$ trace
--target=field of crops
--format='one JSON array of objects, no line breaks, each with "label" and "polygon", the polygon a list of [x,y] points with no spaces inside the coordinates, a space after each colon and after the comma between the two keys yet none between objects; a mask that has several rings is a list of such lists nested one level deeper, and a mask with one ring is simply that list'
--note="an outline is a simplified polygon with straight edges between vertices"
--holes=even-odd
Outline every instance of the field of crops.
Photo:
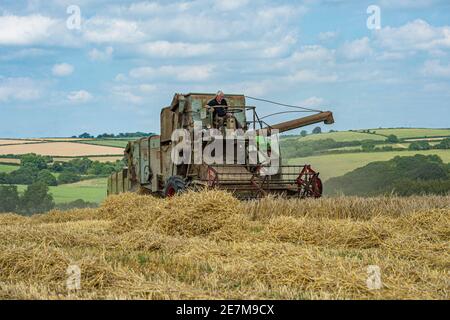
[{"label": "field of crops", "polygon": [[386,137],[379,135],[365,133],[357,132],[345,131],[337,132],[317,134],[312,134],[305,137],[297,138],[301,141],[314,141],[326,139],[332,139],[338,142],[350,141],[371,140],[378,141],[382,141],[386,140]]},{"label": "field of crops", "polygon": [[[81,199],[88,202],[100,203],[104,200],[106,196],[106,192],[107,182],[106,178],[99,178],[97,179],[87,180],[76,183],[60,185],[55,187],[49,187],[51,193],[54,199],[56,204],[66,203]],[[18,192],[23,193],[27,187],[23,185],[18,185]]]},{"label": "field of crops", "polygon": [[412,138],[425,138],[449,136],[450,138],[450,129],[428,129],[412,128],[410,129],[372,129],[371,131],[381,135],[385,135],[387,136],[392,134],[396,136],[401,139]]},{"label": "field of crops", "polygon": [[85,142],[85,143],[94,145],[107,146],[114,147],[125,148],[127,145],[129,141],[127,140],[122,140],[102,139],[96,139],[98,140],[94,140]]},{"label": "field of crops", "polygon": [[0,146],[3,145],[21,144],[31,143],[35,143],[37,141],[30,140],[26,140],[8,139],[0,139]]},{"label": "field of crops", "polygon": [[[302,201],[267,199],[257,202],[240,202],[227,193],[211,191],[204,193],[190,193],[168,200],[130,194],[109,198],[100,209],[92,209],[56,212],[29,218],[8,214],[0,215],[0,298],[11,299],[228,299],[449,299],[448,272],[450,257],[448,249],[450,238],[450,197],[378,198],[369,199],[351,198],[338,198]],[[81,272],[81,290],[68,292],[66,285],[68,266],[79,268]],[[380,272],[381,286],[375,290],[367,284],[374,265]]]},{"label": "field of crops", "polygon": [[0,155],[4,155],[13,154],[18,155],[30,153],[33,153],[41,155],[56,156],[83,156],[106,155],[119,155],[123,154],[123,148],[118,148],[103,146],[98,146],[82,143],[60,142],[50,142],[48,143],[20,144],[21,145],[8,145],[0,146]]},{"label": "field of crops", "polygon": [[330,178],[340,176],[357,168],[362,167],[371,162],[378,161],[386,161],[398,156],[412,156],[416,154],[430,155],[435,154],[441,157],[444,162],[450,163],[450,150],[428,150],[426,151],[399,151],[389,152],[351,153],[326,155],[289,159],[287,163],[295,165],[312,164],[313,168],[320,172],[321,177],[325,181]]},{"label": "field of crops", "polygon": [[0,164],[0,173],[9,173],[18,169],[20,167],[11,165],[4,164]]}]

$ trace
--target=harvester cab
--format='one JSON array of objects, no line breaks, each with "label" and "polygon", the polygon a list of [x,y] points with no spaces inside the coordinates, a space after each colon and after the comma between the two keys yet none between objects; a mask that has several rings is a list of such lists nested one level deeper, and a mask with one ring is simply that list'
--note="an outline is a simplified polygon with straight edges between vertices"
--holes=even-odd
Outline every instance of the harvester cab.
[{"label": "harvester cab", "polygon": [[277,134],[308,125],[321,122],[331,125],[334,121],[332,112],[318,112],[313,115],[273,125],[269,125],[259,118],[255,107],[246,105],[246,97],[242,95],[226,95],[227,107],[227,116],[222,118],[217,117],[213,109],[206,107],[209,101],[215,98],[215,94],[198,94],[192,93],[187,95],[179,94],[175,95],[170,106],[163,108],[161,112],[161,136],[146,137],[129,143],[125,150],[126,168],[119,172],[112,174],[108,180],[108,194],[116,194],[130,191],[134,192],[138,191],[167,197],[192,189],[215,188],[227,190],[244,199],[257,198],[272,194],[293,197],[320,197],[322,193],[322,183],[317,172],[312,169],[310,165],[293,166],[282,164]]}]

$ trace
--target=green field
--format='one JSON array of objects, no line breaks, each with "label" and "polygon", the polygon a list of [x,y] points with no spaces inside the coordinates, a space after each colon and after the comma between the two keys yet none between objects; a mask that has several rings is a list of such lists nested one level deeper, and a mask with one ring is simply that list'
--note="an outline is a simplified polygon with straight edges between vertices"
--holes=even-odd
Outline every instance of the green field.
[{"label": "green field", "polygon": [[373,131],[378,134],[387,136],[392,134],[396,136],[401,139],[414,138],[430,138],[435,137],[450,136],[450,129],[426,129],[412,128],[410,129],[371,129],[372,133]]},{"label": "green field", "polygon": [[343,131],[341,132],[337,132],[317,134],[312,134],[305,137],[300,137],[294,138],[300,141],[314,141],[328,139],[332,139],[338,142],[350,141],[365,140],[369,140],[382,141],[386,140],[386,137],[378,135],[358,132]]},{"label": "green field", "polygon": [[17,166],[2,164],[0,164],[0,173],[9,173],[18,169],[20,168]]},{"label": "green field", "polygon": [[[98,179],[87,180],[72,184],[61,185],[56,187],[49,187],[50,191],[54,198],[56,204],[72,202],[79,199],[89,202],[101,203],[106,197],[107,179],[105,178],[100,178]],[[23,185],[19,185],[18,190],[22,193],[28,187]]]},{"label": "green field", "polygon": [[100,140],[96,140],[86,141],[82,143],[88,144],[105,146],[114,147],[124,148],[127,146],[128,142],[128,140],[122,140],[98,139]]},{"label": "green field", "polygon": [[441,157],[444,162],[450,163],[450,150],[429,150],[427,151],[415,151],[383,152],[338,154],[328,155],[289,159],[287,164],[296,165],[311,164],[314,169],[320,172],[321,177],[325,181],[331,178],[343,175],[358,168],[366,165],[371,162],[380,161],[386,161],[398,156],[412,156],[416,154],[430,155],[435,154]]}]

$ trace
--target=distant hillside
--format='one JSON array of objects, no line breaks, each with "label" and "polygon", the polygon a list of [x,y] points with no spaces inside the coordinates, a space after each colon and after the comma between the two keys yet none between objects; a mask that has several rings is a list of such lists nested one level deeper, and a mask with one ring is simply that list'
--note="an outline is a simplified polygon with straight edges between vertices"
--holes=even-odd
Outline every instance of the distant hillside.
[{"label": "distant hillside", "polygon": [[434,194],[447,195],[450,191],[450,165],[444,163],[441,158],[435,155],[426,156],[422,155],[416,155],[408,157],[397,157],[388,161],[380,161],[372,162],[363,167],[354,170],[340,177],[333,178],[327,181],[326,185],[327,193],[334,194],[342,193],[346,195],[368,196],[372,196],[389,194],[393,192],[402,196],[407,196],[417,194]]}]

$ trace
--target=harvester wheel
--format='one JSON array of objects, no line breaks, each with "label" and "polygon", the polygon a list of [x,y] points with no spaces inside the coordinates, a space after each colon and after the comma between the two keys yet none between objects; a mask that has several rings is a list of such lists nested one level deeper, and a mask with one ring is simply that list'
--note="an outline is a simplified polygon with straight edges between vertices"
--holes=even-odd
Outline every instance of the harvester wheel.
[{"label": "harvester wheel", "polygon": [[171,176],[166,182],[166,184],[164,190],[164,196],[167,197],[172,197],[185,191],[186,187],[186,184],[182,178],[177,176]]},{"label": "harvester wheel", "polygon": [[323,192],[323,185],[321,180],[319,177],[315,177],[312,181],[312,191],[313,195],[312,196],[316,198],[320,198],[322,196]]}]

